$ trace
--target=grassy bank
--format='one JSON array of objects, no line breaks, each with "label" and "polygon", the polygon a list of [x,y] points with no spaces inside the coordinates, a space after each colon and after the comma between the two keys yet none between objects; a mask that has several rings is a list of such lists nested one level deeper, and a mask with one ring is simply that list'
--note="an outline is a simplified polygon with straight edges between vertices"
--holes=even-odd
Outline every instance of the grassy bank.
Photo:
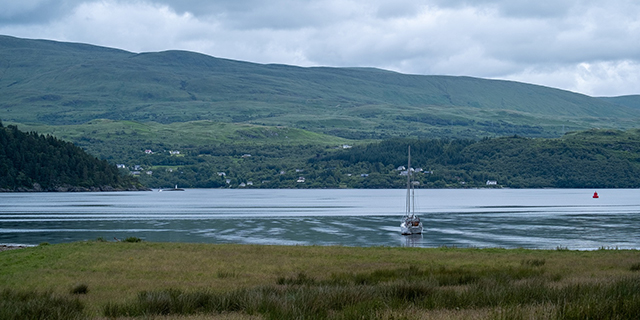
[{"label": "grassy bank", "polygon": [[[532,317],[546,319],[631,319],[640,313],[640,252],[633,250],[600,250],[594,251],[475,249],[435,248],[431,249],[375,247],[369,248],[189,244],[179,243],[135,243],[82,242],[43,246],[0,252],[0,288],[2,296],[0,310],[22,314],[28,310],[49,310],[66,318],[123,318],[127,317],[200,318],[212,315],[227,319],[263,318],[268,319],[358,319],[367,318],[398,319],[507,319]],[[26,318],[39,318],[28,314]]]}]

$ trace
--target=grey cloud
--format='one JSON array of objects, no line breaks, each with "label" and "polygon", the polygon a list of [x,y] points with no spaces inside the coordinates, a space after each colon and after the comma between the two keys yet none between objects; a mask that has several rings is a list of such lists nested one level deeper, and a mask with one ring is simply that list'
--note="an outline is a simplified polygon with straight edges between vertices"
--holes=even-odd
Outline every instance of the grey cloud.
[{"label": "grey cloud", "polygon": [[63,0],[59,1],[53,0],[26,0],[22,1],[6,0],[10,3],[3,3],[3,9],[0,13],[0,25],[27,24],[45,24],[68,14],[78,5],[85,1],[81,0]]},{"label": "grey cloud", "polygon": [[432,3],[440,7],[447,8],[473,7],[480,8],[487,8],[495,10],[504,16],[514,17],[537,18],[543,18],[547,19],[553,17],[559,17],[567,15],[574,7],[584,3],[591,2],[595,0],[539,0],[535,1],[525,0],[433,0]]},{"label": "grey cloud", "polygon": [[640,3],[632,0],[611,0],[606,2],[591,0],[394,0],[219,0],[215,1],[201,0],[20,0],[0,13],[0,33],[18,36],[82,42],[116,47],[132,51],[156,51],[172,49],[190,50],[227,58],[263,63],[280,63],[306,66],[375,67],[416,74],[446,74],[509,79],[557,86],[567,89],[600,94],[608,90],[617,94],[640,86],[640,44]]},{"label": "grey cloud", "polygon": [[415,17],[421,10],[425,6],[416,1],[406,0],[397,0],[399,1],[387,2],[383,2],[378,5],[376,11],[376,17],[383,19],[398,18]]},{"label": "grey cloud", "polygon": [[201,19],[212,19],[234,29],[246,30],[251,29],[292,29],[325,26],[345,18],[345,11],[338,6],[331,5],[324,1],[275,0],[271,1],[248,0],[228,1],[212,1],[190,0],[183,1],[165,0],[157,0],[156,3],[165,4],[180,13],[188,12]]}]

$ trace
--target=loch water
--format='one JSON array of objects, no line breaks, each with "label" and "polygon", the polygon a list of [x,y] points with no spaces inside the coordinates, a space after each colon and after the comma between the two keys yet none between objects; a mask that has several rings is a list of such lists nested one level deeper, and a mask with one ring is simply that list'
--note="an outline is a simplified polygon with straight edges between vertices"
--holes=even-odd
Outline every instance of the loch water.
[{"label": "loch water", "polygon": [[[423,235],[402,236],[399,229],[400,219],[404,212],[406,190],[397,189],[390,190],[334,189],[187,189],[183,191],[111,192],[87,193],[0,193],[0,244],[36,245],[43,242],[56,243],[102,239],[110,241],[136,236],[144,241],[292,245],[397,246],[435,247],[481,247],[590,250],[602,248],[640,249],[640,189],[420,189],[416,190],[416,208],[425,226]],[[595,190],[600,198],[591,198]]]}]

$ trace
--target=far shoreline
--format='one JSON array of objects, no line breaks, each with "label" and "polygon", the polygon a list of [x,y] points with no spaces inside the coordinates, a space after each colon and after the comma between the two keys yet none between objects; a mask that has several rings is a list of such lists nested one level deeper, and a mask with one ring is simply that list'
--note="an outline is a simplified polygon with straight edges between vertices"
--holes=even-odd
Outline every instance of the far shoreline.
[{"label": "far shoreline", "polygon": [[0,244],[0,252],[12,250],[23,249],[28,247],[32,247],[34,245],[29,245],[11,244]]},{"label": "far shoreline", "polygon": [[136,187],[128,188],[115,188],[108,186],[101,187],[92,187],[88,188],[84,187],[58,187],[51,189],[29,189],[25,188],[11,189],[6,189],[0,188],[0,193],[64,193],[93,192],[123,192],[132,191],[130,192],[139,191],[153,191],[153,189],[144,187],[134,188]]}]

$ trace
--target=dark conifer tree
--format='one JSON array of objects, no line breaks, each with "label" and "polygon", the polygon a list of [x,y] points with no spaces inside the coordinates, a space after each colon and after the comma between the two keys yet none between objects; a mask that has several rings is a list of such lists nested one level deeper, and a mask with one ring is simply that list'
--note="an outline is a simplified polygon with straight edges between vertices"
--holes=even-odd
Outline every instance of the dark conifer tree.
[{"label": "dark conifer tree", "polygon": [[71,143],[62,141],[50,136],[39,135],[35,132],[22,132],[15,126],[10,125],[5,127],[0,123],[0,185],[0,189],[9,190],[50,190],[76,188],[93,188],[124,189],[137,188],[141,185],[133,177],[120,175],[116,167],[103,160],[97,159]]}]

